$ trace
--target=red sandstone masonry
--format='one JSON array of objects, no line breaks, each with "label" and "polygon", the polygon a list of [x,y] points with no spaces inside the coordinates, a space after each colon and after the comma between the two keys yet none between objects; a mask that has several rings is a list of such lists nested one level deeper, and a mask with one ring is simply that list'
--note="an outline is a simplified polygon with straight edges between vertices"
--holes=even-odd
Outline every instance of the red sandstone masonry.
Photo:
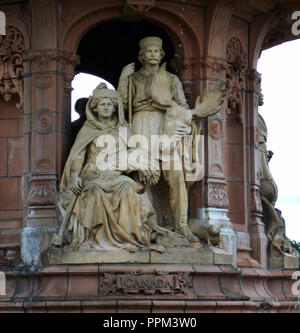
[{"label": "red sandstone masonry", "polygon": [[[98,275],[108,271],[117,273],[128,272],[132,269],[133,265],[98,265],[82,265],[63,265],[61,266],[49,266],[35,274],[26,275],[7,272],[7,287],[8,295],[0,298],[0,311],[16,311],[36,312],[43,311],[43,306],[46,306],[48,312],[86,312],[125,311],[160,312],[191,312],[196,311],[235,312],[247,311],[262,312],[276,312],[293,309],[297,301],[296,297],[289,293],[278,290],[278,279],[280,279],[280,285],[285,282],[287,290],[291,282],[291,271],[284,274],[279,270],[274,270],[270,273],[265,270],[249,268],[245,269],[234,269],[230,267],[212,265],[203,267],[199,265],[189,266],[193,279],[193,284],[197,299],[188,299],[187,294],[183,300],[177,294],[161,299],[162,295],[142,295],[118,296],[108,295],[104,301],[103,296],[99,297],[97,285]],[[151,265],[139,265],[139,269],[145,269],[143,274],[148,274],[155,269],[163,270],[165,266],[168,272],[174,275],[175,269],[180,271],[180,265]],[[11,301],[16,302],[14,310],[12,310]],[[214,296],[214,300],[206,299],[210,295]],[[207,294],[203,293],[206,287],[209,288]],[[82,289],[78,286],[82,283]]]},{"label": "red sandstone masonry", "polygon": [[8,175],[9,177],[18,176],[22,175],[23,171],[23,139],[24,138],[21,137],[17,138],[9,138],[8,141],[8,158],[7,156],[8,164]]},{"label": "red sandstone masonry", "polygon": [[7,176],[7,139],[5,138],[0,138],[0,177]]},{"label": "red sandstone masonry", "polygon": [[16,119],[0,119],[0,137],[18,137],[18,120]]},{"label": "red sandstone masonry", "polygon": [[[26,173],[31,176],[32,172],[40,174],[50,170],[60,178],[68,152],[67,147],[68,137],[66,130],[69,126],[69,104],[70,98],[67,94],[76,62],[66,58],[62,61],[64,51],[69,52],[71,58],[76,55],[76,48],[84,32],[99,24],[119,19],[123,9],[121,1],[91,1],[88,6],[79,1],[61,1],[61,20],[58,25],[53,1],[30,0],[30,7],[26,8],[31,18],[31,30],[26,25],[26,19],[20,20],[18,10],[11,6],[6,19],[9,25],[18,27],[24,36],[25,47],[31,59],[24,61],[24,113],[19,112],[16,107],[19,96],[15,95],[6,103],[0,96],[0,247],[20,245],[21,226],[23,222],[23,206],[26,207],[30,183],[25,180],[22,188],[21,175]],[[73,311],[122,311],[129,307],[130,311],[149,310],[162,311],[221,311],[285,312],[294,311],[295,297],[291,292],[291,271],[271,270],[266,271],[244,268],[237,272],[222,269],[218,266],[164,265],[164,270],[173,273],[183,271],[192,273],[196,299],[189,299],[185,295],[175,296],[154,303],[155,297],[141,295],[130,301],[126,295],[121,299],[100,300],[98,286],[102,273],[112,270],[110,265],[73,266],[48,267],[36,274],[20,274],[8,273],[8,296],[0,298],[0,311],[14,312]],[[274,8],[269,11],[259,5],[255,8],[244,1],[237,1],[232,7],[227,1],[211,1],[207,8],[179,0],[166,3],[157,1],[154,8],[147,12],[146,20],[156,23],[169,32],[175,44],[180,46],[176,67],[192,105],[197,95],[203,96],[204,88],[214,85],[217,80],[226,80],[226,57],[228,41],[232,38],[238,38],[243,49],[238,56],[245,56],[245,65],[255,77],[256,63],[262,48],[270,47],[277,17],[273,16]],[[235,230],[248,233],[252,240],[251,246],[254,251],[249,253],[262,262],[267,258],[264,249],[264,233],[259,214],[251,212],[245,198],[249,196],[250,190],[244,186],[245,181],[258,186],[255,147],[257,120],[257,108],[255,104],[256,81],[245,75],[243,124],[237,123],[237,113],[226,114],[226,100],[220,114],[216,116],[222,125],[216,139],[211,137],[204,124],[203,133],[207,134],[206,147],[207,151],[206,172],[211,181],[218,181],[221,173],[229,199],[229,217]],[[57,222],[54,208],[40,207],[36,212],[36,219],[24,220],[24,225],[30,227],[54,227]],[[206,195],[207,185],[204,180],[195,186],[190,208],[196,209],[207,206],[208,199]],[[46,107],[52,112],[46,133],[40,128],[41,135],[36,132],[40,119],[42,125],[44,120],[38,117],[40,109]],[[296,38],[286,28],[276,43]],[[128,272],[129,268],[121,265],[113,267],[116,274]],[[251,301],[231,300],[239,294],[249,296]],[[150,265],[143,268],[145,274],[154,271],[158,266]],[[48,25],[39,26],[39,20],[49,16]],[[42,62],[50,50],[50,61]],[[43,237],[41,249],[49,243]],[[286,8],[293,9],[293,5],[286,4]],[[228,180],[242,181],[236,184]],[[238,155],[240,164],[235,163]],[[266,308],[260,306],[265,302]],[[89,299],[82,301],[83,296]],[[130,269],[137,268],[133,264]]]},{"label": "red sandstone masonry", "polygon": [[20,191],[20,187],[21,183],[20,178],[0,178],[0,187],[1,209],[4,210],[12,210],[21,208],[20,205],[20,198],[21,194]]}]

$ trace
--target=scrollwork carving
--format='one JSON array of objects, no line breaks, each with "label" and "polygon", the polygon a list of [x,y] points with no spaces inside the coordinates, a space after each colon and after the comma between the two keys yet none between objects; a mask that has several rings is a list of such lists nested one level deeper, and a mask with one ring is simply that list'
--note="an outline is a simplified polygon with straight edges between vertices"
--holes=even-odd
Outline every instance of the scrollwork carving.
[{"label": "scrollwork carving", "polygon": [[16,27],[7,26],[7,34],[4,36],[0,36],[0,94],[4,99],[5,101],[9,101],[16,93],[19,97],[19,103],[15,106],[21,111],[23,108],[23,57],[25,47],[24,44],[24,38],[22,34]]},{"label": "scrollwork carving", "polygon": [[28,205],[31,206],[46,206],[55,204],[56,200],[56,193],[55,184],[44,181],[40,181],[32,184],[28,195]]}]

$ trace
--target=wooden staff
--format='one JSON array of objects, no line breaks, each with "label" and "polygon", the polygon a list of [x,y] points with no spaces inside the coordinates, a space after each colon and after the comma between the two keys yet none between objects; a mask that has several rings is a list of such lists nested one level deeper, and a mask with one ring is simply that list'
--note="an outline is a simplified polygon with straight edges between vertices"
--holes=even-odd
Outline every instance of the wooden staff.
[{"label": "wooden staff", "polygon": [[128,95],[128,117],[130,132],[132,132],[132,111],[133,113],[132,106],[132,77],[130,74],[129,78],[129,82]]},{"label": "wooden staff", "polygon": [[60,228],[58,234],[54,234],[51,242],[52,242],[53,245],[58,246],[62,246],[63,239],[63,235],[66,228],[68,222],[71,216],[74,206],[75,202],[77,198],[77,195],[73,193],[71,199],[70,203],[67,209],[66,214],[60,226]]}]

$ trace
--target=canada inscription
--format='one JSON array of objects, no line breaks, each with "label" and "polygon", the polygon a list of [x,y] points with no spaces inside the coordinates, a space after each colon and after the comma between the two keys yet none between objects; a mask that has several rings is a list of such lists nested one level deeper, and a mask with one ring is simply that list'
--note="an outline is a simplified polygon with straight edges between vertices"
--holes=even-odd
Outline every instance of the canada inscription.
[{"label": "canada inscription", "polygon": [[149,295],[160,294],[180,294],[189,295],[194,293],[192,279],[190,273],[180,273],[172,274],[161,272],[147,274],[132,272],[125,274],[117,274],[105,273],[100,280],[100,292],[102,296],[114,295],[141,294]]}]

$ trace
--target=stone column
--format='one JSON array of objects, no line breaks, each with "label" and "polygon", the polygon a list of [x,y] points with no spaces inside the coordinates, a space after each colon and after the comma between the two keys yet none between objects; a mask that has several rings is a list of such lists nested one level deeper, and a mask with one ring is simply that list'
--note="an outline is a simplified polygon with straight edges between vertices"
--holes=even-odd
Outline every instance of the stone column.
[{"label": "stone column", "polygon": [[70,91],[69,87],[72,75],[72,57],[57,48],[59,28],[58,21],[58,6],[57,1],[39,0],[31,0],[30,5],[32,17],[32,26],[31,47],[24,56],[24,131],[25,143],[25,175],[23,181],[23,197],[25,209],[24,227],[22,235],[22,259],[26,265],[36,266],[40,264],[40,253],[50,245],[51,237],[57,226],[57,216],[56,211],[58,175],[61,173],[63,150],[66,145],[66,134],[70,120],[70,112],[66,102],[68,98],[65,93]]},{"label": "stone column", "polygon": [[246,103],[248,130],[248,142],[249,150],[247,156],[247,165],[249,165],[248,175],[249,183],[249,188],[248,188],[250,208],[249,230],[251,241],[252,254],[253,258],[259,262],[262,268],[267,268],[267,245],[268,241],[265,232],[265,227],[262,221],[262,205],[260,195],[260,181],[258,147],[259,142],[258,135],[258,104],[260,89],[260,75],[256,70],[252,69],[247,71],[247,78],[246,82],[247,86],[246,93]]},{"label": "stone column", "polygon": [[[227,252],[233,255],[233,264],[236,265],[236,237],[229,219],[227,215],[229,203],[227,191],[226,168],[226,126],[225,115],[226,111],[224,106],[221,111],[215,115],[208,118],[206,123],[203,124],[205,136],[205,173],[203,197],[203,204],[202,208],[198,208],[198,214],[197,218],[201,220],[207,220],[211,224],[216,224],[221,227],[220,238],[220,246]],[[226,60],[207,56],[203,58],[201,63],[202,71],[203,88],[210,89],[215,86],[217,82],[221,80],[225,82],[226,74]]]}]

